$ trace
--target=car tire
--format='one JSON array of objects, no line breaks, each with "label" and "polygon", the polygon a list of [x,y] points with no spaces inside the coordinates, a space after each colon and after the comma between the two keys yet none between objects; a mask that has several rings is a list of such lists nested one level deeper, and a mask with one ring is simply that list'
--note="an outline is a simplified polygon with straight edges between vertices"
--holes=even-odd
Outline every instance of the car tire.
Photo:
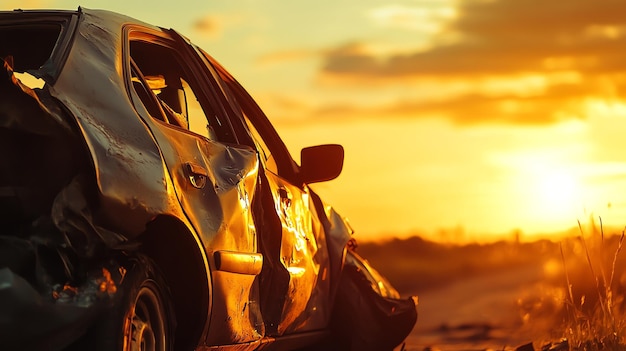
[{"label": "car tire", "polygon": [[145,255],[138,255],[128,260],[128,264],[122,265],[126,271],[118,288],[111,307],[103,313],[100,319],[78,343],[78,348],[102,351],[129,351],[134,350],[157,351],[170,351],[174,349],[174,343],[175,317],[168,286],[155,263]]}]

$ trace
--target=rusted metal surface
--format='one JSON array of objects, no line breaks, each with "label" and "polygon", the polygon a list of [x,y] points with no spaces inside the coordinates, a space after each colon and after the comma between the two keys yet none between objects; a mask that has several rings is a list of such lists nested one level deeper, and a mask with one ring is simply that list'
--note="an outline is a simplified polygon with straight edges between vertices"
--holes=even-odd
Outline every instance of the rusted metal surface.
[{"label": "rusted metal surface", "polygon": [[[412,327],[411,306],[399,300],[388,283],[365,264],[361,270],[374,272],[366,276],[377,283],[368,287],[349,275],[355,265],[350,258],[344,272],[344,261],[352,231],[346,221],[312,191],[306,183],[331,180],[340,174],[344,151],[338,144],[306,148],[302,167],[296,165],[266,117],[241,86],[211,58],[179,34],[106,11],[81,9],[66,11],[0,13],[0,57],[4,63],[0,75],[0,146],[3,150],[0,161],[0,344],[61,349],[79,338],[119,295],[129,257],[141,254],[160,264],[176,307],[180,344],[205,349],[242,349],[302,346],[331,333],[336,314],[335,297],[357,301],[372,294],[397,305],[408,317],[401,320],[401,330]],[[206,116],[207,134],[197,131],[188,116],[189,102],[169,106],[164,99],[174,71],[181,98],[188,80]],[[364,329],[376,339],[386,338],[383,325],[399,314],[368,313],[364,322],[379,326],[377,330]],[[338,315],[359,314],[360,304],[345,303]],[[14,40],[9,35],[36,35],[37,49],[27,47],[26,37]],[[152,50],[170,55],[153,61]],[[28,76],[40,79],[41,85],[27,82]]]}]

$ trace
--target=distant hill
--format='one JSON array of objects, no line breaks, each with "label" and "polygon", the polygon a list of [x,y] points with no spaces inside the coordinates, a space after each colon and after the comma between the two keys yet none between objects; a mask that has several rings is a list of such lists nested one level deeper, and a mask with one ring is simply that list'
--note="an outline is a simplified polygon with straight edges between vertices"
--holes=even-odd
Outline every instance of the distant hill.
[{"label": "distant hill", "polygon": [[[506,271],[515,267],[533,265],[542,270],[548,262],[562,271],[564,256],[573,283],[580,281],[579,286],[588,286],[592,281],[589,272],[589,266],[580,237],[573,237],[556,242],[546,240],[524,243],[502,241],[485,244],[470,244],[464,245],[435,243],[417,236],[405,239],[395,239],[381,243],[359,243],[357,251],[388,279],[403,294],[416,294],[448,284],[458,279]],[[595,263],[597,272],[610,270],[619,237],[615,236],[602,239],[597,235],[593,238],[588,238],[585,243],[595,260],[602,261]],[[622,253],[617,263],[617,270],[620,274],[626,270],[626,258]],[[564,273],[549,279],[559,279],[558,284],[564,283],[565,279]],[[565,253],[561,256],[561,245]]]}]

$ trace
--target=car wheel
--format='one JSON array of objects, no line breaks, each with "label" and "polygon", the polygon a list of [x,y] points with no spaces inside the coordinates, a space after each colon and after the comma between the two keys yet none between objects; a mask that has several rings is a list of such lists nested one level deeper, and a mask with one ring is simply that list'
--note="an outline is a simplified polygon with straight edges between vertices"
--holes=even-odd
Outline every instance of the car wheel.
[{"label": "car wheel", "polygon": [[126,271],[121,283],[118,287],[113,306],[108,310],[104,312],[102,317],[80,341],[78,347],[88,346],[88,349],[102,351],[137,351],[168,351],[173,350],[174,340],[175,317],[168,286],[153,261],[145,256],[139,255],[131,259],[129,263],[124,265]]},{"label": "car wheel", "polygon": [[160,295],[158,287],[153,281],[146,281],[141,286],[134,301],[127,312],[124,327],[124,350],[160,351],[164,351],[168,350],[165,331],[168,324],[168,318],[164,310],[165,308]]}]

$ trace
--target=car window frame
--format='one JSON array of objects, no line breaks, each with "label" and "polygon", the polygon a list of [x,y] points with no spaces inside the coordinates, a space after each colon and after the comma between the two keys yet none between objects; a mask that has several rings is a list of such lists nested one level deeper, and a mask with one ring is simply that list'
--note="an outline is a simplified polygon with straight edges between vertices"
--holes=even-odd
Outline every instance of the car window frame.
[{"label": "car window frame", "polygon": [[204,62],[216,72],[216,78],[224,87],[223,91],[228,97],[227,102],[238,105],[231,108],[238,111],[237,114],[248,138],[254,140],[253,134],[247,126],[245,119],[247,118],[257,131],[259,135],[263,140],[263,144],[267,145],[277,164],[278,172],[276,175],[288,181],[292,184],[300,188],[304,188],[305,184],[301,180],[299,174],[300,167],[294,160],[284,142],[274,127],[258,104],[242,85],[214,59],[210,55],[200,48],[197,48]]},{"label": "car window frame", "polygon": [[[144,86],[146,82],[140,69],[131,57],[130,46],[131,41],[142,41],[152,45],[159,45],[173,51],[175,55],[179,55],[181,63],[180,70],[184,72],[187,78],[194,81],[192,86],[198,89],[192,89],[204,111],[205,117],[209,118],[205,107],[214,113],[216,117],[226,123],[220,123],[221,127],[225,129],[230,138],[218,138],[213,140],[225,144],[239,144],[238,135],[233,128],[231,120],[232,116],[219,100],[211,84],[212,78],[207,76],[205,72],[198,69],[200,61],[181,46],[185,45],[171,35],[170,31],[159,28],[150,28],[133,24],[124,26],[123,31],[123,44],[122,51],[125,82],[128,95],[134,103],[140,103],[148,113],[148,118],[155,122],[181,132],[188,133],[203,139],[212,140],[192,130],[168,122],[162,107],[155,101],[161,113],[161,116],[152,116],[140,97],[138,102],[133,98],[132,71],[137,70],[142,76]],[[150,91],[151,96],[155,95]]]},{"label": "car window frame", "polygon": [[173,29],[167,29],[167,33],[180,43],[189,56],[194,57],[194,62],[198,71],[203,73],[206,78],[205,82],[209,85],[210,90],[214,95],[217,101],[219,101],[225,115],[229,117],[228,122],[237,140],[237,145],[243,146],[254,147],[246,130],[242,123],[241,117],[237,109],[233,107],[232,103],[229,99],[228,88],[224,86],[219,76],[212,65],[206,63],[206,59],[203,54],[203,50],[193,43],[186,37]]},{"label": "car window frame", "polygon": [[60,27],[59,34],[49,57],[38,70],[31,72],[41,75],[40,78],[51,84],[55,84],[64,67],[70,52],[80,18],[84,14],[80,11],[55,10],[41,12],[37,11],[22,12],[18,18],[14,17],[12,12],[6,12],[1,14],[4,26],[17,25],[40,24],[58,25]]}]

